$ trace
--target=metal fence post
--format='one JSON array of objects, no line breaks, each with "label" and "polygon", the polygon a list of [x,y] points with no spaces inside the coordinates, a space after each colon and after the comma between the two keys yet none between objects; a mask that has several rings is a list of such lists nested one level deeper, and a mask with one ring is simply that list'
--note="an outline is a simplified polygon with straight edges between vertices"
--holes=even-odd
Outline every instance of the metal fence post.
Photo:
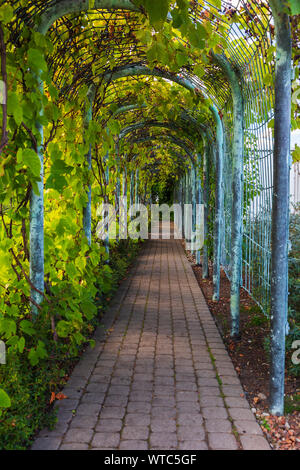
[{"label": "metal fence post", "polygon": [[286,12],[285,2],[281,0],[269,0],[274,17],[276,37],[275,92],[274,145],[273,183],[272,228],[271,269],[271,335],[270,339],[271,359],[270,382],[270,412],[275,415],[282,415],[284,411],[284,384],[285,362],[285,337],[287,329],[288,295],[288,241],[289,219],[289,189],[290,155],[291,105],[291,33],[289,16]]}]

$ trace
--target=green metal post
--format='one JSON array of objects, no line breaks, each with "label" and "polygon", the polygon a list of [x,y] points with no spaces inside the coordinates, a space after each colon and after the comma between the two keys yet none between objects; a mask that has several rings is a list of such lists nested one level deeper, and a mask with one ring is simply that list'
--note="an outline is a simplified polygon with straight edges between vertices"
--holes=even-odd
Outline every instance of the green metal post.
[{"label": "green metal post", "polygon": [[203,173],[204,185],[203,192],[204,214],[204,241],[202,261],[202,278],[205,279],[209,277],[208,256],[208,213],[209,191],[209,169],[208,148],[206,144],[204,148],[203,161]]},{"label": "green metal post", "polygon": [[132,212],[131,208],[134,203],[134,173],[135,172],[131,171],[130,178],[130,220],[132,220],[133,216],[132,217]]},{"label": "green metal post", "polygon": [[288,301],[288,238],[289,216],[289,189],[290,155],[291,105],[291,36],[290,19],[287,13],[287,4],[282,0],[269,0],[274,18],[276,38],[275,91],[274,147],[273,182],[274,186],[273,193],[272,220],[271,277],[271,335],[270,339],[271,355],[270,384],[270,412],[275,415],[284,415],[284,386],[285,364],[285,336],[288,329],[287,323]]},{"label": "green metal post", "polygon": [[139,171],[140,170],[136,169],[135,176],[135,204],[138,204],[139,202]]},{"label": "green metal post", "polygon": [[[87,193],[88,199],[87,203],[83,210],[83,227],[85,235],[87,238],[89,246],[91,243],[91,222],[92,218],[91,213],[91,185],[89,184]],[[92,107],[95,94],[95,88],[92,84],[88,92],[88,98],[89,104],[84,120],[84,124],[85,132],[88,128],[89,124],[92,119]],[[89,150],[86,156],[87,166],[90,171],[92,167],[92,150],[90,144]]]},{"label": "green metal post", "polygon": [[[39,194],[36,194],[33,190],[31,191],[30,208],[29,242],[30,244],[30,280],[32,284],[31,291],[31,298],[33,301],[31,304],[31,311],[34,318],[38,315],[38,307],[41,303],[43,299],[44,285],[44,193],[44,170],[43,147],[43,126],[38,123],[35,125],[40,135],[40,142],[37,149],[41,167],[40,172],[40,180],[37,184]],[[39,90],[43,95],[43,83],[39,82]]]},{"label": "green metal post", "polygon": [[122,178],[122,195],[120,209],[120,228],[119,226],[120,234],[120,239],[126,239],[127,235],[127,175],[126,166],[123,171]]},{"label": "green metal post", "polygon": [[[108,162],[109,158],[108,154],[106,154],[104,162],[105,164],[105,182],[106,188],[109,184],[109,166]],[[107,261],[105,262],[109,263],[109,221],[106,227],[107,235],[105,240],[104,241],[105,250],[108,256]],[[107,193],[105,197],[105,201],[108,205],[109,201],[107,195]]]},{"label": "green metal post", "polygon": [[[196,170],[195,165],[196,164],[192,163],[191,176],[191,181],[192,189],[191,187],[192,201],[192,233],[196,233],[196,202],[197,204],[196,197]],[[194,256],[195,253],[195,240],[191,240],[191,251]]]},{"label": "green metal post", "polygon": [[229,62],[224,55],[212,55],[222,69],[227,78],[231,88],[233,104],[233,138],[232,155],[233,167],[232,190],[233,197],[232,212],[231,243],[231,297],[230,301],[231,311],[231,338],[238,339],[240,335],[240,290],[242,270],[242,239],[243,217],[242,209],[243,191],[243,119],[243,99],[239,82],[239,77]]},{"label": "green metal post", "polygon": [[223,183],[223,163],[224,155],[223,132],[223,128],[221,119],[217,110],[213,105],[210,108],[214,117],[216,128],[216,181],[215,204],[214,238],[214,251],[213,274],[213,301],[219,301],[220,283],[220,269],[221,247],[221,233],[224,201],[223,190],[224,192]]},{"label": "green metal post", "polygon": [[[197,201],[199,205],[202,204],[202,190],[201,181],[199,173],[199,170],[201,162],[201,157],[200,153],[197,153],[197,171],[196,175],[197,187]],[[199,265],[200,265],[201,261],[201,251],[199,248],[196,253],[196,264]],[[200,221],[200,213],[199,215],[199,223]]]}]

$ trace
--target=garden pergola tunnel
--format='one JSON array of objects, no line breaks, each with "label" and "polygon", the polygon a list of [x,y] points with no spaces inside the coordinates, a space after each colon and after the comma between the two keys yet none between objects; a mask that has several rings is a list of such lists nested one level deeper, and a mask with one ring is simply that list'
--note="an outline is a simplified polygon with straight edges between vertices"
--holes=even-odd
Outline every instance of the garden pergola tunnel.
[{"label": "garden pergola tunnel", "polygon": [[[150,36],[141,37],[142,29],[152,31],[144,21],[148,14],[142,3],[127,0],[101,0],[87,1],[48,0],[33,2],[12,1],[14,11],[9,26],[11,34],[8,40],[10,53],[22,48],[32,33],[38,47],[44,47],[41,37],[47,38],[52,48],[46,55],[46,63],[36,50],[30,54],[31,69],[41,60],[40,70],[29,70],[19,79],[31,93],[36,93],[41,118],[32,130],[25,124],[23,129],[33,136],[33,148],[39,157],[41,168],[30,195],[30,298],[33,314],[37,316],[44,297],[45,274],[44,269],[44,183],[45,145],[43,115],[47,112],[47,98],[62,107],[66,115],[77,102],[84,116],[81,131],[89,174],[99,170],[105,173],[105,186],[116,184],[116,194],[127,193],[128,186],[133,199],[133,185],[148,173],[160,171],[163,165],[157,164],[135,167],[131,152],[133,146],[147,150],[155,131],[155,141],[163,142],[171,156],[174,145],[182,151],[185,158],[176,160],[181,170],[177,183],[177,195],[185,187],[185,196],[190,190],[193,209],[193,226],[196,220],[195,203],[203,196],[206,222],[209,211],[213,214],[213,262],[214,300],[219,301],[221,265],[231,282],[232,339],[239,339],[240,286],[244,287],[271,319],[271,413],[283,414],[285,340],[287,320],[288,242],[291,105],[291,42],[290,19],[284,0],[272,0],[261,8],[253,1],[238,1],[234,7],[226,2],[185,2],[185,12],[191,33],[186,40],[180,28],[177,10],[166,18],[166,28],[172,28],[177,57],[185,57],[178,71],[164,63],[164,47]],[[175,121],[164,126],[161,117],[156,117],[158,90],[165,89],[184,94],[186,102],[191,99],[190,108],[182,106],[178,116],[178,103],[169,103],[169,112],[174,104]],[[83,230],[90,246],[93,236],[94,195],[91,182],[86,180],[86,199],[82,217]],[[203,252],[204,271],[208,271],[208,254],[206,246]],[[196,162],[189,171],[185,162],[191,154]],[[142,101],[137,90],[140,85],[147,95]],[[215,41],[208,50],[204,50],[211,34]],[[274,135],[268,126],[274,119]],[[67,139],[67,132],[61,133],[59,139]],[[39,90],[31,89],[38,79]],[[147,44],[152,41],[155,46],[147,50]],[[154,156],[160,149],[153,147]],[[52,115],[50,121],[59,121]],[[210,228],[205,224],[206,235]],[[271,34],[275,25],[275,37]],[[273,75],[275,88],[271,86]],[[226,21],[235,17],[236,21]]]}]

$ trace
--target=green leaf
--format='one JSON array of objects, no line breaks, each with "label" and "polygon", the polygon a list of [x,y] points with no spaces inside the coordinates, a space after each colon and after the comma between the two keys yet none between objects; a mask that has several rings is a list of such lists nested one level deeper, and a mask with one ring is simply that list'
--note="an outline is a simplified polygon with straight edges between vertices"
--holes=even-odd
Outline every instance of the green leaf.
[{"label": "green leaf", "polygon": [[36,152],[33,149],[27,148],[22,150],[22,158],[23,162],[30,170],[33,175],[33,176],[38,177],[40,176],[41,167],[41,163],[39,157]]},{"label": "green leaf", "polygon": [[149,16],[150,23],[154,26],[158,27],[166,20],[169,8],[170,0],[144,0],[143,3],[147,12]]},{"label": "green leaf", "polygon": [[79,332],[75,332],[73,336],[75,340],[75,342],[79,345],[80,345],[85,341],[85,337]]},{"label": "green leaf", "polygon": [[38,355],[35,349],[32,348],[29,352],[28,354],[28,358],[31,365],[33,366],[37,365],[39,360]]},{"label": "green leaf", "polygon": [[188,59],[187,53],[184,51],[177,51],[176,54],[176,62],[179,67],[181,67],[187,63]]},{"label": "green leaf", "polygon": [[179,28],[182,24],[184,20],[184,18],[180,11],[176,8],[171,11],[171,15],[173,20],[173,27],[175,28]]},{"label": "green leaf", "polygon": [[149,49],[147,53],[147,57],[150,62],[161,62],[164,64],[168,61],[167,57],[166,50],[163,44],[159,42],[154,42],[151,48]]},{"label": "green leaf", "polygon": [[152,41],[152,37],[151,32],[147,29],[140,29],[134,33],[137,39],[141,41],[144,44],[150,45]]},{"label": "green leaf", "polygon": [[13,7],[9,5],[5,4],[0,7],[0,22],[4,24],[6,24],[10,22],[13,17],[14,13]]},{"label": "green leaf", "polygon": [[300,13],[300,4],[299,0],[289,0],[289,2],[291,13],[294,17],[294,15],[299,15]]},{"label": "green leaf", "polygon": [[57,323],[56,327],[56,331],[58,336],[64,338],[66,338],[69,334],[71,332],[71,328],[70,323],[63,320],[61,320]]},{"label": "green leaf", "polygon": [[29,320],[22,320],[20,323],[20,329],[26,334],[30,336],[34,335],[36,332],[36,331],[32,324]]},{"label": "green leaf", "polygon": [[300,147],[296,144],[295,143],[295,148],[292,152],[292,155],[293,163],[299,162],[300,160]]},{"label": "green leaf", "polygon": [[38,72],[43,71],[43,72],[47,70],[47,65],[43,54],[40,50],[31,48],[28,51],[28,63],[31,69],[38,73]]},{"label": "green leaf", "polygon": [[53,173],[48,177],[45,188],[48,189],[54,189],[58,191],[59,192],[61,192],[67,185],[68,184],[64,176],[56,173]]},{"label": "green leaf", "polygon": [[37,345],[36,348],[32,348],[29,352],[28,356],[30,363],[30,364],[34,366],[38,364],[39,360],[47,357],[47,355],[48,355],[43,342],[39,340]]},{"label": "green leaf", "polygon": [[25,345],[25,338],[23,337],[21,337],[18,342],[18,349],[20,353],[24,353],[23,352]]},{"label": "green leaf", "polygon": [[50,84],[48,88],[50,95],[52,99],[57,99],[59,95],[59,93],[57,89],[54,85]]},{"label": "green leaf", "polygon": [[59,115],[59,110],[57,106],[54,103],[50,102],[45,106],[44,110],[44,114],[48,121],[55,121],[58,119]]},{"label": "green leaf", "polygon": [[215,8],[221,9],[221,4],[222,4],[221,0],[210,0],[210,3],[215,6],[217,7]]},{"label": "green leaf", "polygon": [[7,318],[3,318],[1,319],[0,320],[0,332],[3,333],[6,338],[10,338],[12,336],[16,334],[16,323],[14,320]]},{"label": "green leaf", "polygon": [[0,387],[0,408],[9,408],[11,405],[11,401],[9,397],[6,392],[2,389]]},{"label": "green leaf", "polygon": [[14,115],[13,116],[15,121],[18,126],[20,125],[23,119],[23,110],[18,98],[17,94],[14,92],[12,92],[8,94],[8,99],[7,103],[8,109],[8,114]]},{"label": "green leaf", "polygon": [[191,45],[200,49],[204,48],[205,47],[205,43],[204,39],[206,31],[204,27],[201,25],[197,25],[196,29],[194,25],[191,25],[188,30],[188,35]]}]

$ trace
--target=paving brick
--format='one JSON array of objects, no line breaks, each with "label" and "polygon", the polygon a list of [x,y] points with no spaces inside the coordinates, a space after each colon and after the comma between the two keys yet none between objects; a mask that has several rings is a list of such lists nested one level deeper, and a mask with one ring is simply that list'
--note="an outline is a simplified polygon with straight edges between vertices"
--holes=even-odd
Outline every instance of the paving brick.
[{"label": "paving brick", "polygon": [[199,397],[199,395],[197,392],[187,391],[177,391],[176,396],[176,400],[179,402],[197,402]]},{"label": "paving brick", "polygon": [[231,408],[239,408],[250,409],[248,402],[245,398],[237,397],[225,397],[225,401],[228,407]]},{"label": "paving brick", "polygon": [[125,417],[125,424],[129,426],[146,426],[150,425],[150,414],[134,413],[127,413]]},{"label": "paving brick", "polygon": [[66,398],[68,399],[61,400],[57,402],[56,401],[55,408],[59,408],[61,410],[67,411],[76,409],[78,405],[79,401],[79,397],[78,399],[72,399]]},{"label": "paving brick", "polygon": [[205,397],[221,397],[221,392],[219,387],[199,387],[199,390],[200,398]]},{"label": "paving brick", "polygon": [[89,448],[88,444],[73,443],[69,443],[67,444],[62,444],[59,450],[88,450]]},{"label": "paving brick", "polygon": [[219,385],[217,380],[218,379],[209,377],[201,378],[202,377],[198,378],[198,382],[200,386],[205,387],[218,387],[218,385]]},{"label": "paving brick", "polygon": [[89,383],[87,386],[86,391],[89,392],[93,392],[106,393],[107,389],[108,389],[109,385],[108,383],[102,383],[97,382],[93,383]]},{"label": "paving brick", "polygon": [[157,407],[156,406],[160,407],[169,408],[173,408],[175,405],[175,399],[174,397],[160,396],[156,396],[155,398],[154,396],[152,403],[153,407]]},{"label": "paving brick", "polygon": [[151,404],[148,402],[144,402],[140,401],[142,402],[129,402],[128,406],[127,407],[127,412],[130,413],[150,413],[151,408]]},{"label": "paving brick", "polygon": [[127,425],[126,427],[125,425],[122,431],[122,440],[147,440],[149,436],[149,427],[145,426],[131,426]]},{"label": "paving brick", "polygon": [[198,440],[204,440],[205,438],[205,431],[203,426],[192,427],[190,426],[179,425],[177,431],[177,433],[179,441]]},{"label": "paving brick", "polygon": [[181,450],[208,450],[208,447],[206,442],[205,441],[197,440],[189,440],[187,441],[179,442],[178,449]]},{"label": "paving brick", "polygon": [[57,450],[59,447],[61,443],[61,438],[55,437],[48,438],[46,437],[44,438],[37,438],[33,444],[31,448],[31,450]]},{"label": "paving brick", "polygon": [[205,396],[200,398],[200,406],[203,407],[224,407],[224,402],[222,398],[220,397],[215,397]]},{"label": "paving brick", "polygon": [[178,445],[177,437],[175,433],[159,432],[154,432],[150,434],[150,443],[151,447],[155,447],[160,449],[162,450],[166,450],[177,449]]},{"label": "paving brick", "polygon": [[91,444],[92,447],[103,448],[116,448],[119,446],[120,440],[120,434],[118,433],[111,433],[107,432],[103,433],[98,433],[97,431],[94,436],[92,441]]},{"label": "paving brick", "polygon": [[259,435],[263,435],[262,429],[261,428],[257,422],[253,419],[254,420],[235,420],[234,423],[238,433],[242,434]]},{"label": "paving brick", "polygon": [[241,385],[222,385],[222,390],[225,396],[230,397],[239,397],[242,395],[244,395],[243,389],[242,389]]},{"label": "paving brick", "polygon": [[73,428],[68,431],[64,437],[63,443],[89,443],[93,435],[93,430],[90,428]]},{"label": "paving brick", "polygon": [[85,393],[82,398],[81,403],[92,403],[102,405],[104,401],[105,397],[105,394],[103,393],[92,392],[90,393]]},{"label": "paving brick", "polygon": [[126,406],[128,402],[128,397],[120,396],[122,395],[117,395],[109,394],[106,398],[104,403],[106,407],[107,406],[118,406],[116,407],[122,406]]},{"label": "paving brick", "polygon": [[220,374],[220,378],[222,382],[222,384],[227,385],[240,385],[240,379],[239,381],[238,377],[230,375],[226,376]]},{"label": "paving brick", "polygon": [[76,415],[91,416],[98,415],[101,410],[101,405],[90,403],[82,403],[84,404],[80,404],[76,410]]},{"label": "paving brick", "polygon": [[119,449],[122,450],[146,450],[148,449],[148,445],[147,441],[139,440],[122,440]]},{"label": "paving brick", "polygon": [[263,436],[253,435],[247,435],[245,436],[241,436],[241,443],[244,450],[270,450],[270,446],[266,440]]},{"label": "paving brick", "polygon": [[208,433],[208,439],[209,445],[212,450],[237,450],[238,446],[235,438],[234,435],[227,433]]},{"label": "paving brick", "polygon": [[100,418],[100,419],[105,418],[111,418],[122,419],[124,416],[126,412],[126,408],[124,407],[119,407],[105,406],[101,409]]},{"label": "paving brick", "polygon": [[177,419],[177,423],[180,425],[189,426],[197,428],[197,427],[202,425],[203,421],[203,416],[199,412],[195,414],[193,413],[188,413],[184,412],[186,413],[178,413]]},{"label": "paving brick", "polygon": [[199,377],[202,378],[215,378],[216,376],[216,374],[214,370],[200,370]]},{"label": "paving brick", "polygon": [[239,408],[230,408],[229,411],[231,417],[235,420],[255,420],[255,418],[251,410]]},{"label": "paving brick", "polygon": [[175,407],[170,408],[154,406],[151,409],[151,416],[154,417],[160,417],[170,419],[175,418],[177,411]]},{"label": "paving brick", "polygon": [[152,417],[151,420],[150,428],[153,433],[156,432],[160,432],[162,429],[167,432],[175,432],[177,428],[176,423],[175,416],[174,418],[170,418]]},{"label": "paving brick", "polygon": [[75,415],[70,423],[70,428],[88,428],[92,429],[95,425],[98,419],[97,415],[90,415],[86,416],[82,415]]},{"label": "paving brick", "polygon": [[228,433],[230,433],[232,429],[232,425],[228,419],[213,419],[207,418],[209,419],[205,419],[205,427],[208,432],[223,433],[223,432]]},{"label": "paving brick", "polygon": [[95,428],[95,431],[104,433],[107,432],[120,432],[123,426],[123,423],[121,419],[107,418],[101,418],[98,422]]},{"label": "paving brick", "polygon": [[225,408],[226,407],[202,407],[202,412],[204,417],[208,419],[208,418],[213,419],[226,419],[228,416],[227,412]]}]

